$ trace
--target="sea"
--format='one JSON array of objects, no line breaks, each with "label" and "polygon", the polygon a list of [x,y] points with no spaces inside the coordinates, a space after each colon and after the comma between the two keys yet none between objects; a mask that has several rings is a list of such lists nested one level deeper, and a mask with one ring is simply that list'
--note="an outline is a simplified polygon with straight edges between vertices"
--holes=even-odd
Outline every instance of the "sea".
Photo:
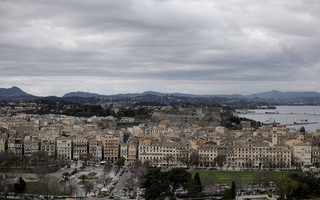
[{"label": "sea", "polygon": [[[276,106],[276,109],[261,109],[247,110],[245,111],[241,110],[237,110],[236,113],[237,116],[246,118],[261,122],[264,122],[268,120],[275,121],[281,125],[285,125],[293,131],[299,130],[304,125],[306,132],[316,132],[317,129],[320,129],[320,106]],[[308,124],[294,124],[294,122],[299,120],[308,120]]]}]

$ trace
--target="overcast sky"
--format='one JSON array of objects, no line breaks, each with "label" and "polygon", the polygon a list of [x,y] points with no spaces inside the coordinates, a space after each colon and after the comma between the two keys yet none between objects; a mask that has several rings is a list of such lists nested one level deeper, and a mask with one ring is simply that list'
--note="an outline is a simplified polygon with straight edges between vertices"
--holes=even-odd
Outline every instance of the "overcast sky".
[{"label": "overcast sky", "polygon": [[29,93],[37,95],[60,95],[72,91],[82,91],[111,94],[151,90],[163,92],[179,92],[199,94],[247,94],[275,89],[282,91],[320,91],[320,0],[211,0],[205,1],[195,0],[191,1],[183,0],[35,0],[0,0],[0,88],[17,86]]}]

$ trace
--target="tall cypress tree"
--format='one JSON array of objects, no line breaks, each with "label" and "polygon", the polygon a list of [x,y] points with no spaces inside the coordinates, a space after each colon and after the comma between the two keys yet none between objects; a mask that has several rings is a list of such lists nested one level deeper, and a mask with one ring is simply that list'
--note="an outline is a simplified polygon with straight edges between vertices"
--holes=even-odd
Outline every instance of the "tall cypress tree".
[{"label": "tall cypress tree", "polygon": [[194,177],[194,179],[197,189],[197,193],[203,192],[202,191],[202,186],[199,174],[197,171]]},{"label": "tall cypress tree", "polygon": [[25,192],[26,188],[26,182],[22,179],[24,178],[20,177],[18,183],[15,183],[14,185],[14,189],[15,193],[20,194]]},{"label": "tall cypress tree", "polygon": [[236,185],[234,181],[232,181],[231,191],[231,195],[233,199],[235,198],[236,194]]}]

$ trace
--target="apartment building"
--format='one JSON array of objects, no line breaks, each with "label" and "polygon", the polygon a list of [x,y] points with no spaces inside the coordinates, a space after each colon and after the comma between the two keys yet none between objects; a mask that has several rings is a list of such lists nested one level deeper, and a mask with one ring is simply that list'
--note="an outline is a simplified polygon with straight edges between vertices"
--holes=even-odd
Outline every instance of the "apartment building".
[{"label": "apartment building", "polygon": [[312,148],[312,164],[319,165],[320,165],[320,148],[319,146],[315,146],[313,147]]},{"label": "apartment building", "polygon": [[73,159],[72,154],[72,139],[64,136],[63,136],[56,139],[57,141],[57,145],[56,150],[57,154],[57,158],[66,159]]},{"label": "apartment building", "polygon": [[89,160],[95,161],[98,162],[102,160],[103,158],[103,145],[101,141],[97,141],[96,139],[90,139],[89,142]]},{"label": "apartment building", "polygon": [[292,150],[292,156],[294,160],[295,163],[301,166],[305,165],[306,164],[311,164],[311,145],[307,144],[303,142],[299,142],[299,143],[293,145]]},{"label": "apartment building", "polygon": [[11,153],[15,154],[16,155],[23,155],[23,142],[22,138],[17,137],[17,138],[10,137],[8,140],[8,152]]},{"label": "apartment building", "polygon": [[127,162],[129,163],[133,163],[137,160],[138,156],[138,145],[139,141],[136,139],[129,139],[128,142],[128,155]]},{"label": "apartment building", "polygon": [[1,153],[5,152],[7,144],[7,136],[5,134],[1,134],[3,135],[0,135],[0,153]]},{"label": "apartment building", "polygon": [[42,141],[41,139],[41,143],[40,147],[41,145],[40,149],[48,154],[48,156],[55,156],[56,154],[56,144],[55,140],[49,139],[43,139]]},{"label": "apartment building", "polygon": [[128,144],[126,143],[120,143],[120,157],[121,157],[125,158],[126,162],[128,158]]},{"label": "apartment building", "polygon": [[236,143],[234,146],[234,163],[236,167],[249,168],[289,168],[291,165],[291,150],[286,146],[275,146],[271,145],[271,146],[267,143]]},{"label": "apartment building", "polygon": [[73,154],[73,159],[80,160],[82,160],[86,158],[88,153],[88,140],[86,138],[78,136],[79,137],[72,138]]},{"label": "apartment building", "polygon": [[174,166],[182,166],[188,155],[187,150],[182,147],[180,143],[176,143],[172,141],[155,141],[151,139],[142,139],[144,140],[140,140],[139,145],[138,153],[139,157],[139,160],[143,162],[147,161],[151,162],[152,165],[162,167],[169,166],[173,167]]},{"label": "apartment building", "polygon": [[104,141],[104,158],[105,160],[113,162],[117,160],[119,156],[119,148],[120,138],[116,136],[112,135],[106,135],[104,138],[103,143]]},{"label": "apartment building", "polygon": [[38,152],[40,149],[40,141],[34,140],[36,141],[25,140],[24,143],[24,155],[28,156],[32,156],[33,154]]}]

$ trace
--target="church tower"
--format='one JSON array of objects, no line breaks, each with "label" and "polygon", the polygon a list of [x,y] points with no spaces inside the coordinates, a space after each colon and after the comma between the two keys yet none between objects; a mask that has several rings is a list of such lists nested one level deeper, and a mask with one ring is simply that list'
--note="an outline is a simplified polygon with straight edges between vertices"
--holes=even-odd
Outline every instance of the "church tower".
[{"label": "church tower", "polygon": [[276,146],[278,144],[277,129],[277,125],[275,121],[274,121],[272,129],[272,146]]}]

